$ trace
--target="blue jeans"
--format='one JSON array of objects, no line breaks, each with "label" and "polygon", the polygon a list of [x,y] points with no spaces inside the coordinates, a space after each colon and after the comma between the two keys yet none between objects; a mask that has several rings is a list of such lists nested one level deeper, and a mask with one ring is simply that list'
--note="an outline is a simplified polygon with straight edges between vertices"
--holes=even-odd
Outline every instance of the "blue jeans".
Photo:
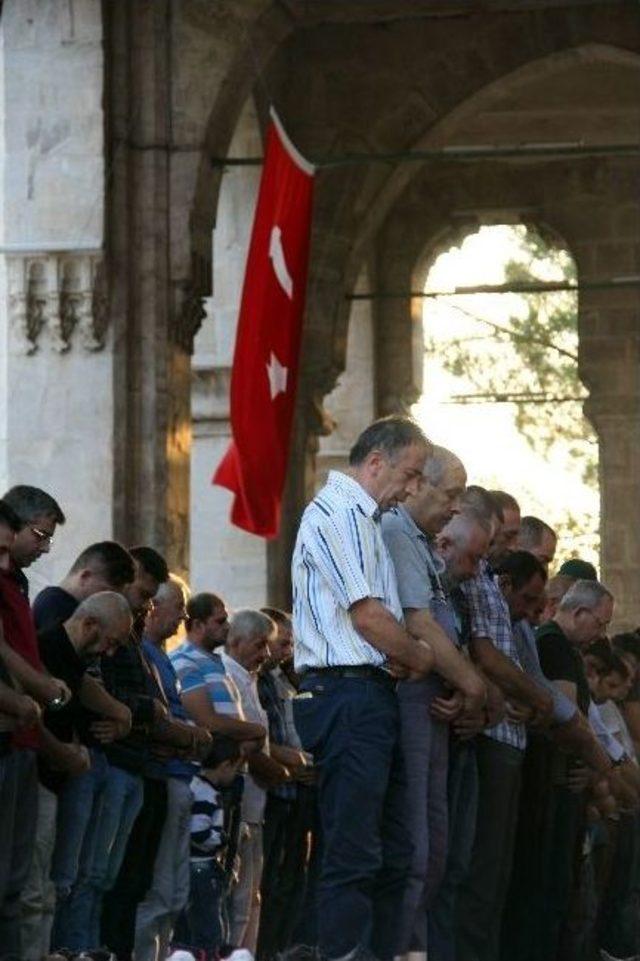
[{"label": "blue jeans", "polygon": [[174,937],[176,944],[194,949],[203,949],[216,954],[222,945],[228,942],[229,930],[227,912],[227,881],[222,869],[215,859],[190,862],[190,891],[188,903],[177,923]]},{"label": "blue jeans", "polygon": [[56,906],[52,938],[52,948],[71,947],[74,940],[75,886],[82,869],[86,868],[91,847],[95,838],[93,827],[98,816],[107,782],[109,766],[103,751],[99,749],[91,749],[91,768],[83,774],[67,780],[58,797],[57,834],[52,861],[51,877],[56,887]]},{"label": "blue jeans", "polygon": [[413,841],[413,856],[402,903],[399,955],[412,951],[427,951],[427,911],[442,880],[446,865],[448,834],[448,815],[447,782],[449,742],[449,725],[431,716],[432,701],[444,693],[442,682],[436,674],[420,680],[401,682],[398,688],[401,724],[401,742],[407,780],[407,792],[405,802],[406,822]]},{"label": "blue jeans", "polygon": [[468,872],[475,837],[478,794],[478,779],[475,740],[459,742],[455,741],[451,745],[448,789],[449,805],[449,843],[445,874],[429,912],[428,924],[429,961],[456,961],[455,932],[455,915],[458,892]]},{"label": "blue jeans", "polygon": [[87,805],[92,804],[83,840],[77,879],[69,895],[57,911],[54,947],[66,947],[77,951],[100,947],[100,919],[103,895],[114,883],[121,865],[130,832],[141,807],[143,798],[143,783],[141,777],[107,763],[100,788],[88,782],[81,786],[76,800],[80,805],[82,791],[86,790]]},{"label": "blue jeans", "polygon": [[339,958],[360,945],[385,961],[397,953],[400,906],[411,857],[411,843],[405,824],[403,804],[405,781],[399,742],[398,702],[393,684],[363,677],[342,677],[310,672],[302,681],[301,690],[314,696],[293,701],[295,721],[304,748],[312,753],[319,772],[319,806],[323,837],[323,852],[317,898],[319,947],[328,958]]}]

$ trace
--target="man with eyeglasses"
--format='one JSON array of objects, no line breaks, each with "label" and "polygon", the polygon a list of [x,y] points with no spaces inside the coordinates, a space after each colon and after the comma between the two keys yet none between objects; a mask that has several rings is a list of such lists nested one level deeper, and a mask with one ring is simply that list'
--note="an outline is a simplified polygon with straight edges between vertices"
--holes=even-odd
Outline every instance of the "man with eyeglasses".
[{"label": "man with eyeglasses", "polygon": [[[0,569],[0,593],[2,628],[0,640],[0,656],[13,679],[44,706],[54,710],[63,707],[70,699],[70,691],[64,682],[49,675],[42,664],[29,599],[29,582],[23,570],[49,550],[57,525],[65,523],[65,516],[55,499],[40,488],[23,485],[10,489],[3,499],[7,514],[1,521],[5,534]],[[4,798],[0,815],[9,837],[9,847],[2,851],[3,872],[0,881],[0,943],[5,950],[22,955],[20,927],[21,896],[26,884],[33,856],[38,807],[37,755],[45,756],[62,768],[77,773],[86,768],[86,758],[71,745],[62,744],[41,726],[33,725],[15,731],[12,737],[9,777],[12,785],[11,798]]]}]

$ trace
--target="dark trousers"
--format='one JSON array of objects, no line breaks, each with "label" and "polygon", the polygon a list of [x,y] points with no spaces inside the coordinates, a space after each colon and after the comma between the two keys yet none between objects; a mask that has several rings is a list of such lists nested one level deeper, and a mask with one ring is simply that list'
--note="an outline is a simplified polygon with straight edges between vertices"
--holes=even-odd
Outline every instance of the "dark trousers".
[{"label": "dark trousers", "polygon": [[174,938],[175,944],[188,949],[204,949],[213,956],[217,956],[221,947],[228,942],[229,930],[227,911],[227,880],[223,870],[216,860],[212,859],[190,861],[190,893],[187,905],[177,922]]},{"label": "dark trousers", "polygon": [[2,843],[0,851],[0,957],[5,954],[20,955],[20,921],[21,905],[20,898],[28,878],[34,849],[38,808],[38,783],[35,751],[20,749],[0,758],[0,839]]},{"label": "dark trousers", "polygon": [[428,920],[428,944],[430,961],[456,961],[455,932],[456,908],[460,889],[467,877],[475,839],[478,796],[478,780],[475,739],[460,742],[454,739],[450,745],[448,790],[449,818],[448,854],[444,877],[429,911]]},{"label": "dark trousers", "polygon": [[446,865],[448,830],[447,776],[448,772],[449,726],[431,716],[431,706],[434,699],[443,694],[442,682],[435,674],[419,681],[401,682],[398,689],[401,724],[401,744],[407,779],[407,792],[405,801],[406,821],[414,845],[409,875],[403,897],[399,954],[410,951],[427,951],[427,910],[442,881]]},{"label": "dark trousers", "polygon": [[559,763],[564,771],[567,759],[542,737],[533,735],[528,746],[524,771],[522,797],[519,814],[513,873],[509,889],[502,934],[502,961],[511,961],[515,956],[521,961],[568,961],[572,956],[571,942],[577,943],[574,931],[581,925],[572,920],[573,934],[567,927],[572,911],[577,918],[581,909],[573,898],[574,888],[582,858],[582,844],[584,836],[584,796],[572,792],[558,783]]},{"label": "dark trousers", "polygon": [[264,864],[261,891],[262,905],[257,954],[259,958],[269,958],[289,947],[304,904],[314,820],[315,789],[302,784],[297,786],[295,798],[288,800],[270,796],[266,806],[263,838]]},{"label": "dark trousers", "polygon": [[399,714],[395,690],[391,684],[373,679],[312,674],[303,679],[301,690],[314,696],[294,701],[295,722],[304,748],[312,753],[319,772],[319,805],[323,839],[323,854],[318,892],[318,947],[331,959],[341,957],[360,945],[385,961],[397,953],[400,908],[411,857],[411,843],[406,829],[403,805],[405,779],[399,743]]},{"label": "dark trousers", "polygon": [[501,923],[511,870],[524,752],[485,736],[477,738],[478,788],[478,805],[475,837],[468,874],[460,889],[456,916],[457,938],[457,961],[498,961]]},{"label": "dark trousers", "polygon": [[165,780],[145,778],[143,805],[130,834],[121,868],[113,888],[105,894],[101,922],[101,938],[104,944],[118,956],[119,961],[130,961],[134,947],[136,914],[138,905],[144,898],[151,885],[155,860],[167,812],[167,785]]}]

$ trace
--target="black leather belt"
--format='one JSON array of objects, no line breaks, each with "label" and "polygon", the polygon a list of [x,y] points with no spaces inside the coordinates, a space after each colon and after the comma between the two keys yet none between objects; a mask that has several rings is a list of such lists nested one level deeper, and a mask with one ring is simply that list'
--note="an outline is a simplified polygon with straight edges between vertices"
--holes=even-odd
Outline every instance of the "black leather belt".
[{"label": "black leather belt", "polygon": [[324,677],[356,678],[366,680],[371,680],[391,686],[395,687],[396,683],[396,678],[383,669],[372,665],[355,665],[353,666],[335,666],[320,668],[311,668],[306,671],[303,676],[304,680],[308,679],[315,676]]}]

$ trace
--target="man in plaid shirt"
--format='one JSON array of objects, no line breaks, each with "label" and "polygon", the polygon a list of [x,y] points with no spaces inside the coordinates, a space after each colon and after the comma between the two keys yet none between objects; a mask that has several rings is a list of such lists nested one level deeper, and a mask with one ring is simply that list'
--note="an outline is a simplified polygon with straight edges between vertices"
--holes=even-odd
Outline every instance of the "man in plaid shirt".
[{"label": "man in plaid shirt", "polygon": [[510,610],[492,570],[514,548],[520,523],[520,507],[511,496],[502,492],[488,492],[472,488],[467,496],[469,507],[493,516],[494,534],[488,560],[484,562],[478,575],[461,586],[469,607],[471,632],[471,649],[476,663],[506,699],[504,717],[478,737],[477,747],[479,794],[476,834],[469,872],[460,892],[457,921],[459,961],[498,961],[501,920],[510,873],[517,816],[522,766],[526,744],[526,721],[545,722],[550,718],[552,703],[549,693],[530,678],[523,670],[514,640]]}]

